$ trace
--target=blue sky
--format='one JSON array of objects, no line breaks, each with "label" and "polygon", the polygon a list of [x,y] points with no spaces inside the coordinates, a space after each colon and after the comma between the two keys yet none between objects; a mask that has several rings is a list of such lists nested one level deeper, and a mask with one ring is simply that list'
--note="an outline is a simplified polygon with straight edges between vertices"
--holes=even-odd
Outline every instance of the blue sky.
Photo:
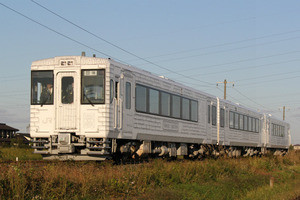
[{"label": "blue sky", "polygon": [[[235,86],[228,85],[228,99],[252,108],[266,111],[281,119],[283,106],[287,106],[286,119],[292,126],[292,143],[300,143],[300,107],[300,92],[298,88],[300,77],[300,27],[299,20],[300,1],[254,1],[232,1],[169,1],[143,1],[139,0],[131,1],[73,1],[69,0],[61,1],[55,0],[49,1],[35,0],[40,4],[102,38],[130,52],[157,64],[153,65],[126,53],[90,35],[66,22],[30,1],[16,1],[2,0],[1,3],[54,30],[85,45],[81,45],[31,21],[0,5],[1,40],[0,61],[1,72],[0,77],[0,121],[24,131],[29,122],[30,76],[30,66],[32,61],[51,57],[67,55],[80,55],[83,50],[90,56],[95,53],[99,57],[108,57],[98,52],[102,52],[111,57],[185,84],[217,96],[223,97],[223,86],[216,87],[216,83],[225,79],[235,82]],[[91,50],[87,46],[96,50]]]}]

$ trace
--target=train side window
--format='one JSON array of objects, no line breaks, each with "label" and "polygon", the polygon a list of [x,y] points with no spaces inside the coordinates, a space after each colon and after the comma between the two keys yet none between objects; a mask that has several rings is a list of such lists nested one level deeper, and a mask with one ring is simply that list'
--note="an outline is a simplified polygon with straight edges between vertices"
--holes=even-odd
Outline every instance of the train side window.
[{"label": "train side window", "polygon": [[239,116],[239,128],[240,130],[244,130],[244,122],[243,124],[244,121],[243,116],[241,113]]},{"label": "train side window", "polygon": [[126,99],[125,105],[126,103],[126,109],[131,109],[131,83],[130,82],[126,82],[126,98],[125,101]]},{"label": "train side window", "polygon": [[248,131],[252,131],[252,118],[250,117],[248,117]]},{"label": "train side window", "polygon": [[235,117],[234,122],[234,127],[235,129],[239,129],[239,114],[237,113],[235,113],[234,119]]},{"label": "train side window", "polygon": [[172,117],[176,118],[180,118],[181,114],[181,97],[180,97],[176,95],[172,95]]},{"label": "train side window", "polygon": [[256,132],[256,122],[255,118],[252,118],[252,122],[253,120],[252,125],[252,132]]},{"label": "train side window", "polygon": [[217,113],[216,110],[216,106],[212,106],[212,125],[216,125],[217,120],[216,119],[217,115],[216,117]]},{"label": "train side window", "polygon": [[282,132],[281,129],[282,131],[282,126],[279,126],[279,136],[283,137],[282,136]]},{"label": "train side window", "polygon": [[159,92],[158,90],[150,89],[149,90],[149,112],[153,114],[159,114]]},{"label": "train side window", "polygon": [[220,126],[223,127],[224,127],[225,123],[225,112],[223,108],[221,108],[220,111]]},{"label": "train side window", "polygon": [[181,105],[182,103],[182,119],[186,120],[190,120],[190,100],[185,98],[182,98]]},{"label": "train side window", "polygon": [[117,80],[115,83],[115,98],[118,99],[118,93],[119,87],[119,83]]},{"label": "train side window", "polygon": [[62,81],[61,88],[61,98],[62,96],[61,102],[64,104],[72,104],[74,99],[74,78],[72,77],[63,77],[61,81]]},{"label": "train side window", "polygon": [[170,116],[170,112],[171,100],[171,95],[167,93],[163,92],[159,93],[161,94],[161,102],[160,100],[161,108],[161,115],[166,116]]},{"label": "train side window", "polygon": [[242,116],[244,117],[244,130],[247,131],[248,131],[248,116],[244,116],[246,115]]},{"label": "train side window", "polygon": [[191,100],[191,120],[197,122],[198,120],[198,102],[196,101]]},{"label": "train side window", "polygon": [[230,122],[229,120],[229,126],[230,128],[234,128],[234,114],[231,110],[229,114],[229,118]]},{"label": "train side window", "polygon": [[211,116],[210,111],[210,105],[208,105],[207,110],[207,118],[208,116],[207,120],[208,118],[208,122],[210,125],[210,120]]},{"label": "train side window", "polygon": [[255,119],[256,121],[256,132],[259,133],[259,119]]},{"label": "train side window", "polygon": [[114,102],[113,101],[114,95],[114,82],[111,78],[110,83],[110,103]]},{"label": "train side window", "polygon": [[146,112],[147,110],[147,88],[139,85],[136,85],[136,110],[142,112]]}]

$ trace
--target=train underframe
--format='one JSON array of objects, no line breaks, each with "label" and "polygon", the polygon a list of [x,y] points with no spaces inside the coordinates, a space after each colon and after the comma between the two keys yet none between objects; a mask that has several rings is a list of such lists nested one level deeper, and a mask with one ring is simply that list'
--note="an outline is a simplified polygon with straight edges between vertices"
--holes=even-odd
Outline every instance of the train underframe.
[{"label": "train underframe", "polygon": [[206,157],[235,157],[260,156],[268,153],[272,153],[275,155],[284,155],[287,153],[287,149],[283,148],[273,148],[246,146],[226,146],[214,144],[202,144],[180,143],[156,141],[147,141],[103,138],[87,138],[83,136],[78,136],[73,133],[62,133],[64,134],[54,135],[48,138],[34,138],[32,148],[34,148],[34,153],[41,154],[45,160],[101,160],[140,160],[145,158],[154,157],[174,158],[179,157],[191,159],[202,159]]}]

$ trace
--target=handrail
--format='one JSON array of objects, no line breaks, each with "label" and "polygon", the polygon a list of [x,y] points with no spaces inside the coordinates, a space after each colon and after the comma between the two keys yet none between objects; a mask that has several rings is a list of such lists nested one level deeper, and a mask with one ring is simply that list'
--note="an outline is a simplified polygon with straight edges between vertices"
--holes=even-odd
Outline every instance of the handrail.
[{"label": "handrail", "polygon": [[114,101],[113,99],[114,105],[114,129],[118,128],[117,127],[117,117],[118,113],[117,108],[117,100],[114,96]]},{"label": "handrail", "polygon": [[123,100],[121,99],[119,99],[119,113],[120,111],[119,116],[120,116],[119,119],[119,129],[122,129],[123,125]]}]

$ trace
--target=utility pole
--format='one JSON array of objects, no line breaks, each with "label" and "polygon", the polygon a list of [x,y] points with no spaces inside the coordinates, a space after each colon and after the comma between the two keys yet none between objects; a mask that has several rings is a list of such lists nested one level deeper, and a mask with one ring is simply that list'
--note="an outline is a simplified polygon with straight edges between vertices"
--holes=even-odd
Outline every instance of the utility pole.
[{"label": "utility pole", "polygon": [[226,93],[227,83],[232,83],[234,87],[234,82],[227,82],[226,78],[224,81],[225,82],[217,82],[217,87],[219,83],[220,84],[224,84],[224,99],[226,99]]},{"label": "utility pole", "polygon": [[[289,111],[288,107],[287,109],[286,106],[284,106],[282,107],[283,113],[283,121],[285,121],[286,115],[286,111]],[[281,110],[281,109],[282,108],[278,109]]]}]

